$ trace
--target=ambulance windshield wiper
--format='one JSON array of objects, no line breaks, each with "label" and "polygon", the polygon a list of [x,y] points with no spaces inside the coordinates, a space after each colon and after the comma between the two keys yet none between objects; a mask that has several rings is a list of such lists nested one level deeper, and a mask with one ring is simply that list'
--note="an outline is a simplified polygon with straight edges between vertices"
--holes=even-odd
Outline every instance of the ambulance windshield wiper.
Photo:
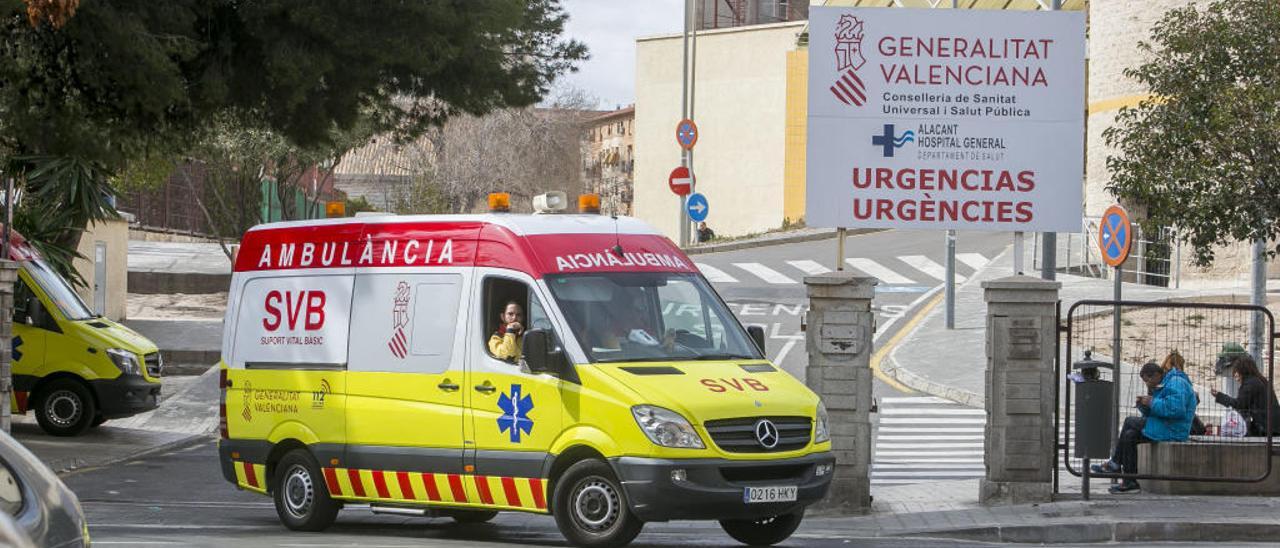
[{"label": "ambulance windshield wiper", "polygon": [[691,359],[699,361],[726,360],[749,359],[758,359],[752,357],[729,353],[719,353],[715,354],[706,354],[697,356]]}]

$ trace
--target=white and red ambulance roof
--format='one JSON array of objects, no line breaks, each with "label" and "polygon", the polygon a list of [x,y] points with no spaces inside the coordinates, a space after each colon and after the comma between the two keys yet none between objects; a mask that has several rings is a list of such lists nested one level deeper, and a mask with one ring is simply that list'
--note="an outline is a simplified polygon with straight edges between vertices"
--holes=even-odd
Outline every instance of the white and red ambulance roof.
[{"label": "white and red ambulance roof", "polygon": [[245,233],[233,268],[237,273],[246,271],[370,267],[481,266],[520,270],[538,278],[550,274],[589,272],[649,271],[658,272],[695,272],[695,266],[679,248],[647,224],[634,218],[596,215],[536,215],[492,214],[466,215],[384,216],[285,222],[260,225]]},{"label": "white and red ambulance roof", "polygon": [[10,229],[10,239],[9,260],[18,261],[23,261],[42,258],[34,246],[32,246],[18,231]]}]

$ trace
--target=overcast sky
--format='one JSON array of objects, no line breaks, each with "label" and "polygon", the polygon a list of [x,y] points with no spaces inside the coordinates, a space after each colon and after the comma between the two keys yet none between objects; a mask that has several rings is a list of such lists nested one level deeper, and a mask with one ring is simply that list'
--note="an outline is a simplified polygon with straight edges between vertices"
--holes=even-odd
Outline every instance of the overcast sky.
[{"label": "overcast sky", "polygon": [[609,109],[634,103],[635,51],[635,37],[682,31],[681,9],[684,0],[563,0],[563,5],[570,16],[565,32],[566,36],[586,43],[590,52],[590,59],[579,65],[579,72],[564,77],[569,85],[581,88],[599,99],[599,109]]}]

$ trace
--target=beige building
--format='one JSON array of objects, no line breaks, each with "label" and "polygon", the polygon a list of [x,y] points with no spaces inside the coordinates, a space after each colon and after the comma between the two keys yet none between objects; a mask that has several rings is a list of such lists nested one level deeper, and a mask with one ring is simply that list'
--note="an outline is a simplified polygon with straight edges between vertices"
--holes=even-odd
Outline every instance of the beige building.
[{"label": "beige building", "polygon": [[[783,224],[784,180],[788,52],[794,50],[806,22],[790,22],[699,32],[697,48],[697,80],[693,106],[699,132],[693,163],[696,191],[707,196],[710,208],[707,224],[721,236],[741,235],[777,228]],[[636,45],[636,146],[634,215],[648,221],[671,238],[679,238],[680,200],[667,187],[669,171],[681,164],[681,150],[675,139],[675,126],[681,118],[681,34],[639,38]]]},{"label": "beige building", "polygon": [[73,265],[88,285],[83,288],[77,288],[77,292],[91,310],[117,321],[126,319],[127,303],[127,265],[129,230],[128,222],[124,220],[108,220],[99,223],[91,224],[82,235],[77,251],[84,258],[74,260]]},{"label": "beige building", "polygon": [[598,194],[601,198],[601,214],[631,215],[633,198],[633,188],[635,132],[635,106],[628,107],[601,114],[587,121],[586,136],[583,145],[583,182],[585,191]]}]

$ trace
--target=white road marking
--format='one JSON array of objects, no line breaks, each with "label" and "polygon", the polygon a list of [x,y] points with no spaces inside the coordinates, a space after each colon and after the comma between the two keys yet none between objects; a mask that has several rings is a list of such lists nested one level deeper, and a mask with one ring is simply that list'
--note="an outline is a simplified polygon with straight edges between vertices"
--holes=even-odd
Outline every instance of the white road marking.
[{"label": "white road marking", "polygon": [[948,424],[972,424],[981,425],[985,424],[985,418],[976,418],[972,419],[964,418],[896,418],[886,417],[880,419],[881,424],[921,424],[925,425]]},{"label": "white road marking", "polygon": [[721,270],[710,265],[694,262],[697,267],[710,282],[715,283],[737,283],[738,280]]},{"label": "white road marking", "polygon": [[737,267],[754,275],[771,284],[797,284],[797,281],[760,263],[750,262],[752,263],[732,263]]},{"label": "white road marking", "polygon": [[978,253],[958,253],[956,256],[957,260],[965,264],[975,270],[975,271],[980,270],[990,263],[990,260]]},{"label": "white road marking", "polygon": [[944,408],[901,408],[885,407],[878,412],[883,416],[888,415],[930,415],[953,416],[980,416],[985,417],[986,411],[982,409],[977,409],[960,407]]},{"label": "white road marking", "polygon": [[968,469],[973,469],[984,470],[986,465],[980,462],[958,463],[938,463],[916,464],[900,464],[876,463],[873,468],[877,470],[901,470],[924,469],[953,469],[957,470]]},{"label": "white road marking", "polygon": [[850,266],[868,275],[878,279],[885,284],[904,285],[916,285],[916,282],[909,278],[905,277],[873,260],[866,258],[847,258],[846,263]]},{"label": "white road marking", "polygon": [[926,396],[928,397],[883,397],[878,400],[883,404],[906,404],[910,405],[914,404],[923,405],[959,405],[955,402],[941,397]]},{"label": "white road marking", "polygon": [[[946,272],[944,267],[923,255],[909,255],[905,256],[899,256],[898,259],[924,273],[940,281],[945,281],[946,277]],[[958,273],[954,276],[957,283],[965,282],[966,278]]]},{"label": "white road marking", "polygon": [[787,263],[809,275],[818,275],[831,272],[831,270],[815,261],[811,260],[790,260]]}]

